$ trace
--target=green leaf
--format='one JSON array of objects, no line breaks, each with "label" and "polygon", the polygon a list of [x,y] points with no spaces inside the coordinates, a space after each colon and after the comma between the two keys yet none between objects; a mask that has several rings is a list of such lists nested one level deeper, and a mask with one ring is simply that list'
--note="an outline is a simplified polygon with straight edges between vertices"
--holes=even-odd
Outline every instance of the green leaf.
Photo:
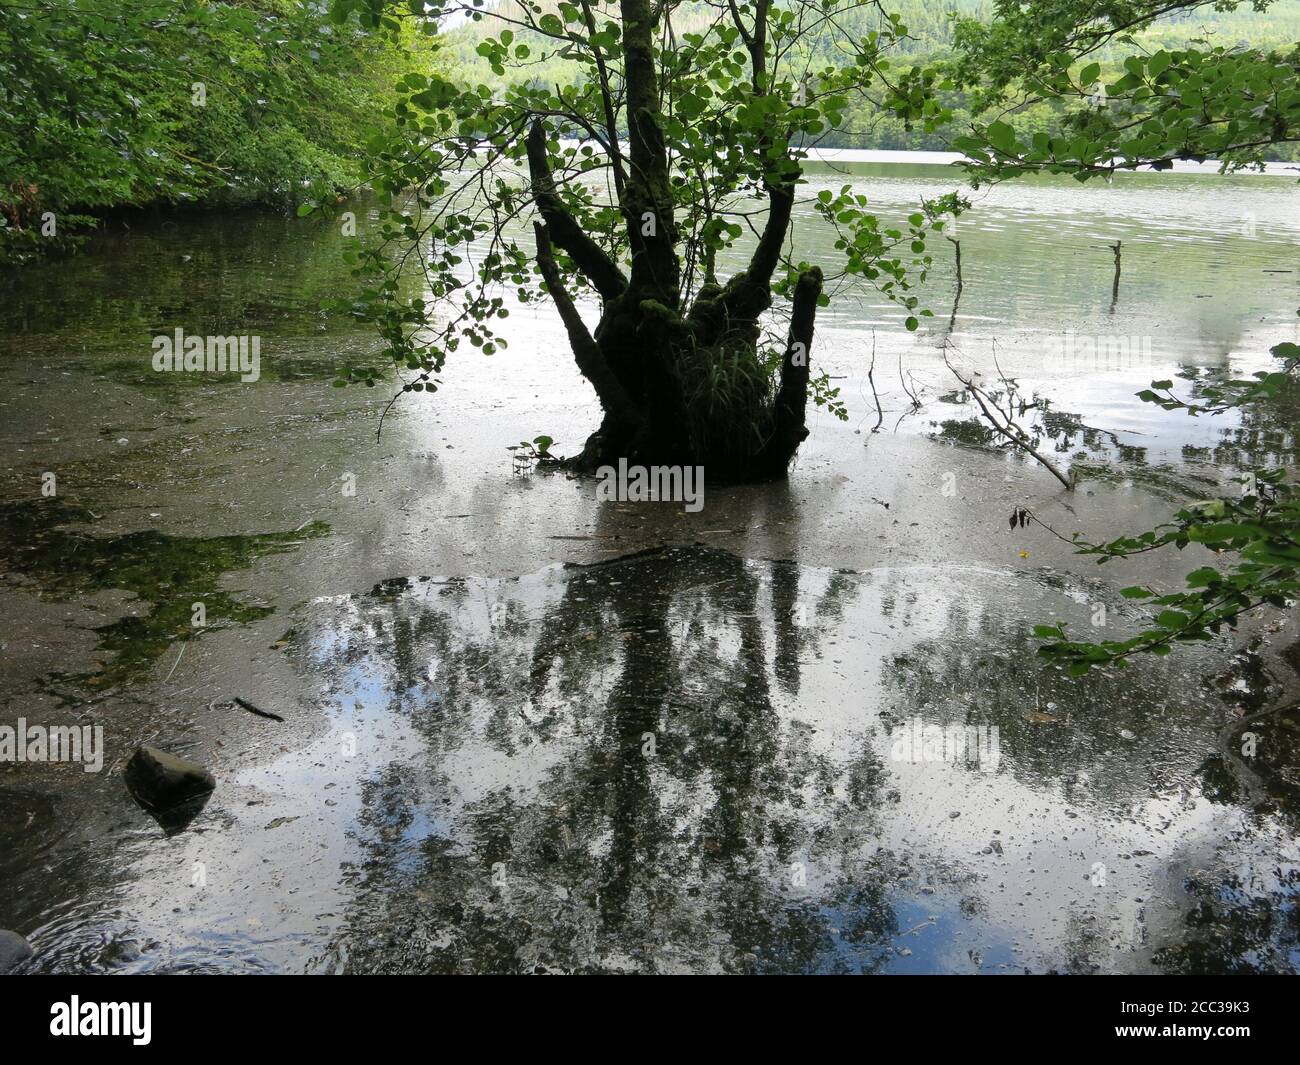
[{"label": "green leaf", "polygon": [[1009,125],[999,120],[992,123],[986,128],[986,135],[990,143],[1000,150],[1008,154],[1014,153],[1016,146],[1016,137],[1013,128]]}]

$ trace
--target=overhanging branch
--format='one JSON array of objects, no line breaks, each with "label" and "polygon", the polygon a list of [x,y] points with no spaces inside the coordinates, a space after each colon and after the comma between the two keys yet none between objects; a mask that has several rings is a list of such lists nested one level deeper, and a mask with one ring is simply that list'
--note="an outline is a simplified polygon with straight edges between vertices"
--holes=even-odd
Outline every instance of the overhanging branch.
[{"label": "overhanging branch", "polygon": [[533,198],[555,244],[567,253],[581,272],[594,285],[601,296],[607,302],[621,295],[627,286],[627,280],[609,255],[587,235],[559,198],[547,155],[545,129],[540,121],[534,121],[529,130],[526,144]]},{"label": "overhanging branch", "polygon": [[549,293],[555,303],[567,333],[579,370],[595,388],[599,400],[605,412],[631,424],[638,424],[641,416],[623,386],[611,370],[604,356],[584,323],[563,283],[553,255],[550,235],[546,226],[534,221],[537,250],[537,261]]}]

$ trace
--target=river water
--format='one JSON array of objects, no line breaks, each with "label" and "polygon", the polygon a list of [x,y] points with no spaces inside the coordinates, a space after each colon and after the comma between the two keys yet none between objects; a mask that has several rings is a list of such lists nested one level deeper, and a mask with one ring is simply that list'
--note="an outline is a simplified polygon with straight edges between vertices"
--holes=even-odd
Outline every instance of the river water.
[{"label": "river water", "polygon": [[[787,483],[707,487],[704,508],[598,501],[592,481],[514,469],[507,446],[544,432],[575,451],[599,414],[548,308],[515,308],[504,353],[454,355],[437,396],[406,396],[375,432],[391,388],[332,390],[333,370],[378,348],[374,337],[319,308],[352,290],[337,224],[252,213],[116,217],[83,255],[0,278],[0,621],[0,721],[103,727],[105,766],[0,763],[0,922],[33,942],[29,971],[1294,972],[1298,966],[1296,636],[1284,613],[1261,616],[1230,638],[1109,676],[1067,680],[1039,666],[1030,629],[1048,620],[1107,637],[1134,630],[1142,613],[1117,590],[1139,579],[1172,588],[1203,559],[1189,552],[1099,568],[1038,527],[1008,531],[1008,515],[1022,505],[1058,532],[1099,539],[1146,528],[1257,464],[1295,462],[1296,391],[1242,420],[1168,415],[1133,398],[1152,378],[1178,378],[1181,389],[1270,366],[1269,345],[1300,338],[1300,198],[1293,175],[1126,174],[1110,185],[1047,178],[977,190],[955,230],[963,258],[959,292],[952,244],[937,239],[918,332],[880,296],[843,284],[820,315],[812,357],[841,390],[849,421],[819,411]],[[219,787],[192,822],[165,830],[129,798],[120,771],[138,744],[161,746],[211,767]],[[952,168],[921,155],[888,163],[837,158],[810,166],[808,194],[853,183],[889,219],[961,184]],[[944,359],[1013,383],[1048,454],[1080,477],[1075,492],[988,437]],[[151,337],[186,333],[261,337],[260,379],[153,372]],[[831,239],[804,207],[795,233],[798,257],[833,266]],[[935,727],[979,738],[962,757],[946,756]],[[279,722],[240,709],[236,695],[283,717]]]}]

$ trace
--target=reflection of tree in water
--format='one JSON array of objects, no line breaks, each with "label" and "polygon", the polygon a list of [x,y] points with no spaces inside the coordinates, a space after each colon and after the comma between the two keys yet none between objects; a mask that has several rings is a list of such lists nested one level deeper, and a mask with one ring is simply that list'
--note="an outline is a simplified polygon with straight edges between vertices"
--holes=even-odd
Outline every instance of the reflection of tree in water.
[{"label": "reflection of tree in water", "polygon": [[[1181,457],[1189,464],[1206,464],[1229,470],[1250,470],[1273,466],[1294,466],[1300,457],[1297,451],[1297,413],[1300,409],[1300,381],[1293,376],[1284,382],[1278,395],[1220,416],[1202,416],[1217,438],[1211,447],[1184,444]],[[1126,443],[1122,436],[1103,427],[1089,426],[1080,415],[1061,409],[1052,399],[1036,391],[1031,400],[1023,398],[1014,381],[989,391],[1004,412],[1012,414],[1017,424],[1029,432],[1038,448],[1078,458],[1086,457],[1131,468],[1148,465],[1147,448]],[[960,409],[961,417],[941,416],[933,423],[938,437],[958,444],[996,450],[1014,449],[985,423],[960,389],[940,397],[940,403]],[[1185,367],[1176,374],[1178,393],[1193,402],[1206,402],[1205,391],[1246,375],[1229,367]]]},{"label": "reflection of tree in water", "polygon": [[[428,584],[429,606],[396,585],[350,601],[349,631],[329,632],[334,665],[365,672],[367,691],[383,690],[388,713],[405,713],[427,749],[406,763],[392,762],[368,783],[359,827],[368,858],[353,874],[355,901],[331,962],[356,970],[689,969],[784,971],[877,969],[890,955],[897,922],[886,897],[893,859],[874,856],[873,815],[887,773],[864,740],[853,757],[833,760],[808,727],[777,711],[771,680],[791,696],[798,691],[800,654],[808,651],[814,627],[799,627],[799,572],[784,563],[751,563],[721,552],[669,549],[614,563],[550,573],[553,580],[498,589],[511,597],[504,610],[481,598],[481,583]],[[831,610],[850,582],[836,579],[808,611]],[[422,677],[436,659],[435,681]]]},{"label": "reflection of tree in water", "polygon": [[[1195,769],[1214,746],[1224,703],[1185,663],[1144,662],[1122,676],[1073,681],[1043,670],[1033,657],[1025,617],[1041,617],[1058,584],[1027,579],[1008,597],[997,575],[899,571],[829,573],[684,547],[506,581],[392,582],[340,604],[311,637],[342,704],[364,704],[357,730],[394,721],[414,734],[369,768],[356,832],[366,858],[353,869],[346,929],[322,964],[364,971],[632,970],[855,971],[879,969],[895,957],[902,931],[938,910],[916,899],[917,883],[964,883],[970,871],[880,849],[883,804],[898,796],[877,754],[888,737],[847,732],[817,716],[817,703],[851,675],[829,667],[854,636],[876,632],[855,659],[867,671],[887,734],[919,715],[926,723],[998,726],[1003,772],[1038,792],[1117,823],[1148,816],[1147,803],[1195,801]],[[1083,913],[1056,965],[1087,972],[1113,955],[1095,917]]]},{"label": "reflection of tree in water", "polygon": [[[906,715],[919,712],[927,723],[991,723],[999,726],[1003,770],[1041,789],[1045,782],[1058,787],[1068,804],[1092,807],[1105,817],[1128,818],[1138,814],[1145,799],[1163,794],[1184,803],[1198,796],[1239,810],[1247,827],[1222,842],[1216,859],[1188,861],[1197,872],[1165,897],[1181,906],[1181,915],[1151,959],[1156,968],[1182,973],[1295,972],[1300,966],[1300,869],[1277,859],[1280,853],[1294,854],[1300,813],[1300,711],[1269,714],[1236,728],[1230,747],[1244,728],[1257,732],[1261,741],[1247,768],[1251,786],[1243,780],[1241,760],[1226,761],[1217,751],[1226,705],[1217,677],[1200,683],[1187,663],[1140,662],[1124,673],[1073,680],[1036,662],[1027,622],[994,613],[970,615],[955,607],[949,611],[942,636],[923,641],[886,661],[886,676],[901,694],[889,725],[906,728]],[[1105,972],[1114,954],[1102,914],[1081,912],[1069,914],[1062,972]],[[913,625],[914,616],[935,606],[885,591],[881,597],[885,612]],[[1250,705],[1250,691],[1271,684],[1265,676],[1243,676],[1247,689],[1231,688],[1234,703]]]},{"label": "reflection of tree in water", "polygon": [[[1300,969],[1300,868],[1295,857],[1300,825],[1300,706],[1288,704],[1256,713],[1226,731],[1225,756],[1217,753],[1206,758],[1197,772],[1202,791],[1211,802],[1242,810],[1241,824],[1215,862],[1188,862],[1196,870],[1182,885],[1187,894],[1178,943],[1155,952],[1154,961],[1160,968],[1177,973],[1294,973]],[[1243,754],[1243,736],[1254,736],[1249,757]],[[1238,850],[1234,844],[1243,841],[1252,844]]]},{"label": "reflection of tree in water", "polygon": [[1223,876],[1201,871],[1184,885],[1191,901],[1184,916],[1181,942],[1157,950],[1153,961],[1161,970],[1181,974],[1294,974],[1300,967],[1300,871],[1293,866],[1275,871],[1280,874],[1267,889],[1261,880],[1251,883],[1236,875]]},{"label": "reflection of tree in water", "polygon": [[[1293,376],[1285,381],[1276,397],[1246,405],[1232,414],[1215,417],[1213,423],[1220,436],[1211,449],[1184,447],[1184,458],[1212,461],[1215,465],[1243,470],[1259,469],[1268,466],[1294,466],[1300,457],[1297,453],[1296,440],[1297,415],[1300,410],[1300,381]],[[1221,386],[1230,380],[1249,376],[1219,368],[1203,370],[1187,370],[1178,376],[1190,383],[1190,400],[1205,402],[1205,389],[1210,386]]]},{"label": "reflection of tree in water", "polygon": [[[1015,379],[1007,379],[999,387],[989,384],[988,395],[1003,415],[1027,432],[1038,450],[1079,457],[1086,456],[1139,466],[1147,463],[1146,448],[1124,443],[1117,433],[1084,423],[1080,415],[1058,408],[1050,398],[1036,391],[1031,398],[1023,396]],[[1004,436],[995,432],[981,416],[965,390],[957,390],[940,397],[940,403],[960,408],[962,417],[941,417],[933,423],[938,437],[956,444],[1000,451],[1018,451]]]},{"label": "reflection of tree in water", "polygon": [[1030,631],[1038,613],[1016,610],[1013,597],[1005,609],[970,611],[958,597],[947,604],[937,595],[916,601],[887,587],[881,589],[883,612],[910,628],[920,628],[918,617],[944,611],[939,634],[914,641],[904,652],[887,656],[882,662],[883,677],[899,696],[889,701],[888,728],[905,728],[914,714],[927,724],[997,726],[1002,756],[1001,769],[1037,788],[1048,782],[1060,785],[1066,801],[1115,812],[1160,792],[1177,791],[1213,739],[1223,704],[1199,683],[1186,663],[1142,662],[1121,674],[1096,673],[1082,681],[1043,666]]}]

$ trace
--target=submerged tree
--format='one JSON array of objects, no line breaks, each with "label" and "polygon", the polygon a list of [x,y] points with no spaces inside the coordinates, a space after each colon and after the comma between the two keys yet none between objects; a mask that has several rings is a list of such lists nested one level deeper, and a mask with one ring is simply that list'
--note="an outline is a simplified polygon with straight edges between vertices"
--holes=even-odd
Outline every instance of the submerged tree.
[{"label": "submerged tree", "polygon": [[[359,255],[358,272],[375,280],[351,311],[380,325],[388,356],[413,375],[402,391],[435,391],[447,356],[465,342],[489,354],[505,344],[491,325],[508,314],[503,288],[526,302],[549,296],[563,321],[578,367],[600,400],[604,419],[574,464],[587,470],[614,460],[705,465],[709,477],[752,480],[782,476],[805,435],[808,398],[844,415],[826,376],[809,370],[815,315],[838,278],[860,274],[904,307],[909,330],[917,327],[917,300],[910,290],[926,273],[925,237],[956,199],[925,205],[898,228],[883,226],[848,185],[808,201],[836,230],[843,261],[835,272],[791,258],[788,249],[806,149],[839,123],[850,99],[866,96],[910,119],[932,118],[941,108],[915,86],[916,72],[894,76],[883,54],[907,32],[897,17],[860,0],[703,0],[565,0],[544,4],[526,0],[417,0],[399,10],[380,0],[334,0],[333,17],[381,29],[413,16],[429,27],[465,19],[495,21],[477,49],[509,87],[461,86],[418,72],[405,77],[395,133],[369,144],[377,187],[400,199],[383,217],[383,243]],[[558,58],[582,72],[567,85],[526,79]],[[747,264],[728,279],[719,276],[719,257],[739,240],[750,244]],[[879,29],[855,38],[843,32],[840,19],[869,10]],[[349,366],[335,384],[376,383],[377,368]],[[399,280],[418,263],[427,290],[411,298]],[[582,314],[588,294],[600,302],[594,326]]]}]

